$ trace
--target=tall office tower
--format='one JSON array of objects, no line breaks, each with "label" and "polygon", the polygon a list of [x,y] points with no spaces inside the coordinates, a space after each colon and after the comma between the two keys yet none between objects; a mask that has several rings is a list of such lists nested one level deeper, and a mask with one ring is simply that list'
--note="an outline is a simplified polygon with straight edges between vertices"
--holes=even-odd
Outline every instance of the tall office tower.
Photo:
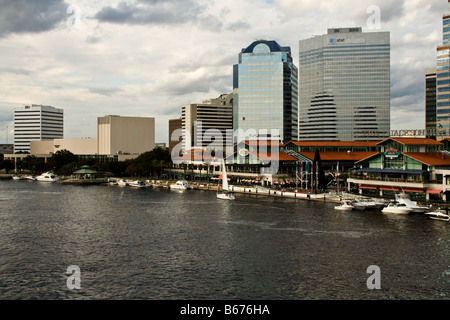
[{"label": "tall office tower", "polygon": [[221,148],[224,152],[228,146],[232,146],[233,112],[233,93],[222,95],[216,99],[205,100],[200,104],[190,104],[182,106],[182,131],[183,149],[188,150],[193,147],[202,147]]},{"label": "tall office tower", "polygon": [[[446,138],[450,138],[450,12],[443,15],[443,45],[437,47],[437,98],[436,96],[437,104],[436,112],[437,111],[436,119],[437,125],[437,139],[441,140]],[[450,0],[449,1],[450,6]]]},{"label": "tall office tower", "polygon": [[436,76],[436,68],[428,68],[425,72],[425,90],[426,88],[425,97],[425,114],[426,136],[427,138],[436,139],[436,88],[437,81]]},{"label": "tall office tower", "polygon": [[261,40],[254,42],[239,53],[239,63],[234,66],[234,74],[233,83],[235,95],[233,114],[233,127],[235,131],[239,129],[250,134],[247,139],[255,140],[276,139],[283,143],[298,139],[298,68],[294,65],[290,47],[282,47],[275,41],[267,41]]},{"label": "tall office tower", "polygon": [[389,137],[390,133],[390,36],[389,32],[379,32],[363,33],[361,28],[350,28],[329,29],[327,34],[300,41],[299,46],[299,131],[300,140],[310,140],[359,141],[378,140]]},{"label": "tall office tower", "polygon": [[30,141],[37,141],[57,139],[62,139],[64,136],[64,113],[62,109],[58,109],[50,106],[34,105],[35,104],[14,109],[14,152],[17,153],[21,152],[26,153],[30,153]]}]

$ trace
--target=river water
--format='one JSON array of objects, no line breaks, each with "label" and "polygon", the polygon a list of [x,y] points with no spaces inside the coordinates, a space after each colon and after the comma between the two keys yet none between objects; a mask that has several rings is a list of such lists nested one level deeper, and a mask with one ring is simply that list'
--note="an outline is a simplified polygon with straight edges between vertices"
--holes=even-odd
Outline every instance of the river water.
[{"label": "river water", "polygon": [[[428,219],[423,215],[396,216],[384,214],[380,211],[348,212],[335,211],[332,203],[237,194],[235,201],[218,200],[212,191],[180,191],[141,189],[113,186],[77,186],[13,180],[0,182],[0,299],[13,300],[35,299],[44,300],[129,300],[228,300],[233,299],[256,300],[381,300],[450,299],[450,223]],[[369,266],[379,267],[377,282],[381,288],[368,289]],[[68,283],[73,280],[72,275],[78,275],[80,289],[69,288]],[[77,266],[80,273],[67,273],[68,266]]]}]

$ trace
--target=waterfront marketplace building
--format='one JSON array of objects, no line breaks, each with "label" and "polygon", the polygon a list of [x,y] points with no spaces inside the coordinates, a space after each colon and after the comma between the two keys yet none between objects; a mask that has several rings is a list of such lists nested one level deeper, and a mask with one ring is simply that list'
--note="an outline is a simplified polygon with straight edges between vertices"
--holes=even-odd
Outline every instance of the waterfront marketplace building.
[{"label": "waterfront marketplace building", "polygon": [[347,181],[348,189],[359,189],[359,193],[384,197],[393,197],[396,192],[410,193],[417,197],[429,200],[447,200],[447,193],[450,189],[450,157],[444,150],[445,143],[427,138],[389,138],[378,143],[381,151],[355,163],[357,167],[353,170],[350,177]]}]

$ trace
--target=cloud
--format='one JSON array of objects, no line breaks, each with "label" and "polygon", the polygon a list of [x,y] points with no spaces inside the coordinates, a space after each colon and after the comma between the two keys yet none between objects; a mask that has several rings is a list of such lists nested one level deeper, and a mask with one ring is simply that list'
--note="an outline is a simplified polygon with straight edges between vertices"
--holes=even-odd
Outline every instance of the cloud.
[{"label": "cloud", "polygon": [[135,3],[125,2],[120,2],[116,7],[108,6],[101,9],[93,18],[97,19],[102,22],[116,23],[121,24],[145,24],[156,25],[160,24],[164,25],[177,24],[182,24],[188,22],[193,22],[200,17],[204,7],[191,0],[170,0],[166,1],[158,0],[140,0]]},{"label": "cloud", "polygon": [[41,0],[37,1],[29,0],[16,0],[12,1],[8,0],[0,0],[0,37],[18,33],[38,33],[48,31],[54,29],[59,24],[67,18],[67,10],[68,6],[64,0]]},{"label": "cloud", "polygon": [[139,0],[135,3],[125,2],[119,2],[116,7],[110,6],[104,7],[93,16],[100,22],[117,24],[140,25],[152,25],[167,26],[191,24],[201,29],[213,32],[219,32],[225,30],[237,31],[251,27],[245,20],[240,20],[228,23],[224,23],[224,17],[227,13],[227,9],[223,9],[218,15],[210,13],[211,9],[208,4],[203,4],[194,0]]},{"label": "cloud", "polygon": [[[157,141],[165,141],[168,132],[166,117],[179,117],[182,105],[200,102],[232,91],[233,64],[238,63],[238,53],[257,39],[276,40],[280,45],[291,47],[294,60],[298,66],[298,41],[327,32],[327,27],[361,26],[367,32],[368,7],[373,4],[380,8],[382,31],[391,31],[392,129],[410,127],[416,116],[422,123],[424,110],[424,69],[436,65],[436,46],[442,42],[442,14],[446,11],[447,2],[443,0],[416,0],[404,1],[370,0],[350,1],[300,0],[170,0],[0,0],[0,74],[0,109],[5,116],[12,115],[12,107],[28,103],[51,105],[65,109],[66,137],[96,136],[96,117],[112,114],[157,117]],[[81,10],[82,18],[80,29],[70,30],[66,27],[69,4],[76,4]]]}]

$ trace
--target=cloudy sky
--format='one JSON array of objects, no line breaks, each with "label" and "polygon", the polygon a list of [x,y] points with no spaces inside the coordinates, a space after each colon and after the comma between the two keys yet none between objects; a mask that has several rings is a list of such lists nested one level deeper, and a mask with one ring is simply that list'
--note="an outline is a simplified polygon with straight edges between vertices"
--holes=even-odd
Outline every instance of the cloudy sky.
[{"label": "cloudy sky", "polygon": [[392,129],[424,129],[424,69],[435,66],[436,47],[442,42],[442,14],[448,10],[447,0],[358,0],[121,0],[0,0],[0,143],[13,141],[13,109],[28,104],[43,104],[65,109],[65,138],[96,137],[96,117],[110,115],[156,117],[156,142],[168,142],[168,120],[180,116],[182,104],[200,102],[232,91],[232,65],[236,63],[240,50],[258,39],[276,40],[281,46],[290,46],[297,62],[299,40],[326,33],[327,28],[361,26],[365,32],[375,31],[373,4],[380,9],[380,31],[391,31],[391,87],[391,111]]}]

